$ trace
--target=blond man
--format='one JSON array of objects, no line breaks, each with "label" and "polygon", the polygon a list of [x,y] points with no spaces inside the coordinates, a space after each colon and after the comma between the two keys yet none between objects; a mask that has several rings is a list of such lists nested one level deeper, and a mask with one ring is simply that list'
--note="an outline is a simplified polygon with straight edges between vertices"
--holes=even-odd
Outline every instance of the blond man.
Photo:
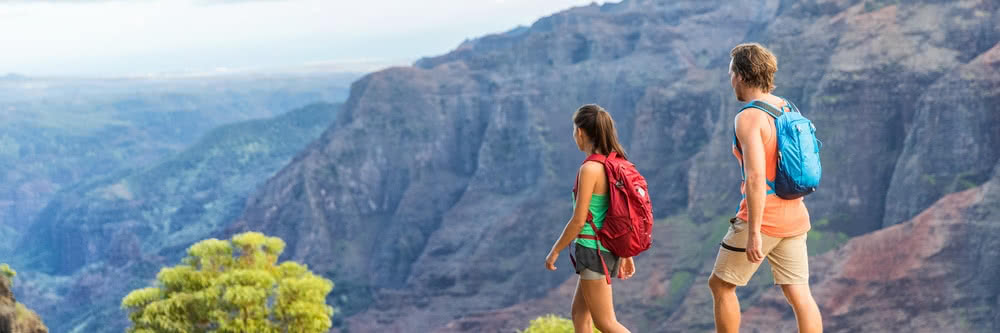
[{"label": "blond man", "polygon": [[809,275],[806,236],[810,228],[809,214],[801,198],[786,200],[775,195],[772,186],[776,173],[778,154],[774,119],[766,112],[784,112],[795,107],[788,101],[771,93],[775,89],[774,76],[778,68],[776,56],[758,43],[740,44],[732,49],[729,70],[732,87],[737,99],[744,103],[753,103],[771,111],[754,108],[744,108],[735,118],[735,135],[733,152],[743,171],[741,191],[744,195],[738,212],[731,222],[729,230],[722,240],[709,284],[714,300],[715,321],[717,332],[738,332],[741,318],[739,302],[734,289],[746,285],[766,257],[772,268],[775,284],[780,285],[787,300],[794,310],[800,332],[823,332],[821,315],[809,287]]}]

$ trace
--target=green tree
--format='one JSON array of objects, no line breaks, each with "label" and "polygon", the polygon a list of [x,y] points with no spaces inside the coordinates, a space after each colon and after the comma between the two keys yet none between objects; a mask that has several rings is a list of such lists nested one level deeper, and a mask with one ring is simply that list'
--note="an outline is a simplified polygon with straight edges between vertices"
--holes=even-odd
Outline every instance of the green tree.
[{"label": "green tree", "polygon": [[0,264],[0,275],[1,275],[12,281],[14,277],[15,277],[17,273],[7,264]]},{"label": "green tree", "polygon": [[186,332],[233,332],[290,333],[325,332],[329,330],[334,309],[324,302],[334,283],[310,272],[305,266],[289,261],[277,265],[277,260],[286,245],[282,239],[252,232],[233,236],[230,242],[211,238],[197,243],[188,249],[188,255],[180,265],[162,269],[157,276],[157,286],[133,291],[122,300],[122,308],[128,311],[132,326],[127,331],[137,333]]},{"label": "green tree", "polygon": [[[530,326],[525,330],[519,333],[573,333],[574,329],[572,321],[568,319],[552,314],[542,316],[535,319],[530,322]],[[592,332],[601,333],[595,327]]]}]

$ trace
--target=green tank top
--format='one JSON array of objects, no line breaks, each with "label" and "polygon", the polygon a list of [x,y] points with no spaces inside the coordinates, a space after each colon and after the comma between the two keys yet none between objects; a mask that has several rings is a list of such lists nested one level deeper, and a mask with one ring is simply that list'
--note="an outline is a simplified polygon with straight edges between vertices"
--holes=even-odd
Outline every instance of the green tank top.
[{"label": "green tank top", "polygon": [[[593,194],[590,201],[589,210],[593,218],[594,225],[599,229],[602,227],[608,207],[608,198],[607,194]],[[597,249],[598,245],[596,240],[576,238],[576,243],[581,246],[593,249]],[[586,235],[595,235],[594,231],[588,222],[582,229],[581,234]],[[600,246],[600,250],[610,252],[604,246]],[[574,211],[575,209],[575,197],[574,199]]]}]

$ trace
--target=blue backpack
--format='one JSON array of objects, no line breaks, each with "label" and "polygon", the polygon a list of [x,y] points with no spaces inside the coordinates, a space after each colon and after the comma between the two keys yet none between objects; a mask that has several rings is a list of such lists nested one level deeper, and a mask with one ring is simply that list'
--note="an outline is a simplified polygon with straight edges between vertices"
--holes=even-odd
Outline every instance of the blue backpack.
[{"label": "blue backpack", "polygon": [[[822,143],[815,136],[815,127],[810,120],[802,116],[796,106],[788,101],[783,99],[786,105],[781,110],[765,102],[757,100],[751,102],[744,106],[741,111],[751,108],[759,109],[774,118],[777,142],[778,163],[774,182],[765,179],[769,188],[767,194],[775,194],[779,197],[787,200],[799,198],[816,191],[820,181],[822,171],[819,154]],[[734,143],[742,156],[742,151],[736,136],[734,127]],[[788,108],[788,112],[783,111]]]}]

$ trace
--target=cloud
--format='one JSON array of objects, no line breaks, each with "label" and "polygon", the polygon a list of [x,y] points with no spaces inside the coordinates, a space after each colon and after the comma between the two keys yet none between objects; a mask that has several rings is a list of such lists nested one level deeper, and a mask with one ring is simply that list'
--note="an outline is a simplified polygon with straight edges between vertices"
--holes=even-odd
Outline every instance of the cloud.
[{"label": "cloud", "polygon": [[[14,46],[17,52],[0,52],[0,73],[15,72],[33,76],[60,75],[129,75],[134,73],[179,72],[201,72],[218,68],[263,68],[296,67],[327,59],[344,60],[413,59],[445,53],[469,38],[506,31],[519,25],[529,25],[539,17],[576,5],[585,5],[593,0],[363,0],[78,0],[0,0],[0,45]],[[376,62],[350,65],[364,68],[382,66]],[[318,64],[322,68],[347,66],[340,64]]]}]

